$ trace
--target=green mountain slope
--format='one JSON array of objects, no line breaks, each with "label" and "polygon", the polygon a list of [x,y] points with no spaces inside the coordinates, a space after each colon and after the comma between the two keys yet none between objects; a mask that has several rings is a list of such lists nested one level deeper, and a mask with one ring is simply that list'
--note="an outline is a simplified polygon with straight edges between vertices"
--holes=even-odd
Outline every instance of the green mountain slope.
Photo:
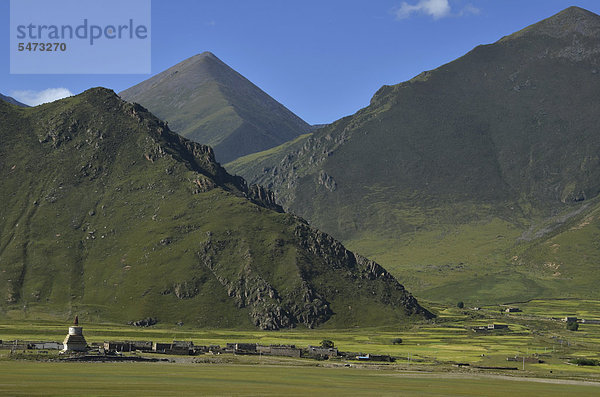
[{"label": "green mountain slope", "polygon": [[28,105],[26,105],[18,101],[11,97],[0,94],[0,100],[19,106],[24,107],[28,107]]},{"label": "green mountain slope", "polygon": [[595,296],[596,287],[599,283],[597,275],[600,270],[600,201],[596,198],[582,206],[578,212],[568,219],[557,217],[552,229],[548,231],[548,224],[540,225],[532,231],[539,234],[546,233],[542,238],[531,238],[531,242],[522,246],[520,251],[513,256],[512,261],[517,266],[525,265],[533,272],[548,283],[556,284],[556,289],[562,290],[563,296],[572,296],[576,297],[589,296]]},{"label": "green mountain slope", "polygon": [[140,103],[162,119],[168,121],[170,128],[187,138],[213,147],[219,162],[231,161],[241,156],[274,147],[310,130],[310,126],[211,53],[205,52],[188,59],[119,94],[124,100]]},{"label": "green mountain slope", "polygon": [[313,327],[327,322],[330,326],[349,326],[363,324],[395,324],[431,316],[394,278],[376,263],[347,251],[340,243],[308,226],[302,219],[281,212],[270,193],[256,186],[248,187],[243,179],[229,175],[215,160],[212,149],[178,136],[142,107],[121,101],[112,91],[98,88],[67,99],[32,108],[20,108],[0,101],[0,254],[0,313],[15,316],[37,315],[70,316],[76,313],[85,318],[126,322],[153,316],[170,325],[180,321],[198,326],[281,328],[302,325]]},{"label": "green mountain slope", "polygon": [[[600,112],[600,16],[573,6],[552,17],[489,45],[479,46],[461,58],[395,86],[384,86],[376,93],[369,106],[287,146],[243,158],[227,165],[227,169],[274,191],[283,206],[310,220],[313,224],[345,242],[349,247],[384,264],[419,296],[448,301],[460,299],[489,302],[531,298],[535,296],[562,296],[565,292],[562,283],[540,277],[526,262],[516,267],[511,258],[523,249],[529,229],[561,216],[568,217],[600,192]],[[573,274],[562,281],[581,276]]]}]

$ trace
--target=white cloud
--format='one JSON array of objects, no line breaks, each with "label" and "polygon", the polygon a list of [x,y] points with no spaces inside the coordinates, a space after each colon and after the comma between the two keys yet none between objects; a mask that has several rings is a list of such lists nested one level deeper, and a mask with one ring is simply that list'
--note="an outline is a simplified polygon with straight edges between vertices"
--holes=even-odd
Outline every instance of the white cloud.
[{"label": "white cloud", "polygon": [[32,106],[36,106],[45,103],[51,102],[67,97],[74,95],[71,91],[65,88],[50,88],[40,91],[27,90],[19,91],[13,91],[10,95],[17,100],[25,104]]},{"label": "white cloud", "polygon": [[409,17],[415,13],[422,13],[431,16],[435,19],[443,18],[449,16],[451,12],[451,8],[448,0],[421,0],[414,4],[408,4],[407,2],[403,2],[400,7],[396,12],[397,18],[404,19]]},{"label": "white cloud", "polygon": [[474,15],[479,15],[481,12],[481,10],[471,4],[467,4],[458,14],[458,16],[462,16],[471,14]]},{"label": "white cloud", "polygon": [[399,8],[395,10],[396,17],[399,19],[404,19],[408,18],[414,14],[424,14],[430,16],[435,20],[452,16],[463,16],[471,14],[476,15],[480,14],[480,10],[471,4],[468,4],[461,10],[453,14],[449,0],[420,0],[415,4],[410,4],[404,1]]}]

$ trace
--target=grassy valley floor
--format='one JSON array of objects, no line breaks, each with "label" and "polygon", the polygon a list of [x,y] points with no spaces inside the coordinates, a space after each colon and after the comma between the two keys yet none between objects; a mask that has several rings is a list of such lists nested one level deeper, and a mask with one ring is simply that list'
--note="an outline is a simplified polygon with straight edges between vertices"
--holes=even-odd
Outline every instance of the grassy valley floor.
[{"label": "grassy valley floor", "polygon": [[106,395],[153,395],[172,396],[195,395],[309,395],[313,393],[332,395],[423,395],[438,396],[453,395],[474,396],[529,395],[561,396],[571,392],[589,395],[600,392],[600,386],[580,382],[559,382],[546,380],[510,379],[484,376],[405,373],[367,369],[274,366],[167,364],[101,364],[14,362],[0,362],[0,395],[43,395],[47,396]]},{"label": "grassy valley floor", "polygon": [[[185,327],[160,325],[146,329],[114,324],[83,324],[88,343],[110,340],[193,341],[195,345],[224,345],[228,342],[255,342],[264,345],[274,344],[317,345],[323,339],[332,339],[340,350],[368,354],[388,354],[396,358],[395,363],[377,363],[335,358],[323,361],[266,356],[222,355],[174,356],[141,354],[146,357],[168,358],[170,362],[152,363],[78,363],[56,362],[57,352],[40,353],[34,350],[20,351],[0,350],[0,394],[17,395],[124,395],[142,392],[162,395],[207,394],[245,395],[326,393],[331,394],[498,395],[502,393],[561,395],[567,392],[600,393],[600,366],[576,366],[570,362],[577,358],[600,359],[600,325],[582,323],[576,332],[568,331],[560,319],[569,316],[595,320],[600,312],[600,300],[535,300],[513,305],[521,308],[521,312],[506,314],[504,305],[462,309],[428,303],[438,316],[435,320],[398,328],[387,327],[346,329],[342,330],[323,327],[313,330],[299,328],[279,331],[194,329]],[[36,320],[11,311],[0,324],[1,340],[60,341],[66,333],[67,325],[50,318]],[[472,328],[505,323],[509,330],[474,332]],[[395,338],[402,338],[402,344],[391,344]],[[499,367],[519,368],[515,370],[504,370]]]}]

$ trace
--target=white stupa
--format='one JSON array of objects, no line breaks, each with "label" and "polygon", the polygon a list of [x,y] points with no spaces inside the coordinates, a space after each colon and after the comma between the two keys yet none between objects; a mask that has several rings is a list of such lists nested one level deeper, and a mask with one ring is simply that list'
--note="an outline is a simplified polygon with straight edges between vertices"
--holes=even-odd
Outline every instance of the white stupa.
[{"label": "white stupa", "polygon": [[63,351],[70,351],[81,352],[87,350],[87,343],[83,335],[82,328],[78,323],[78,316],[76,316],[73,325],[69,327],[69,331],[63,343]]}]

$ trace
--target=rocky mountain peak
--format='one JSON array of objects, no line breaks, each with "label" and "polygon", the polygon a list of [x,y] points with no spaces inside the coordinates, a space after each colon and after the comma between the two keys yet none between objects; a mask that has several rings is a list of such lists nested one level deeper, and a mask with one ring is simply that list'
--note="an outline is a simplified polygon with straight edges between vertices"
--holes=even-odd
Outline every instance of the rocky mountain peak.
[{"label": "rocky mountain peak", "polygon": [[191,72],[193,71],[202,70],[209,66],[214,66],[225,69],[230,69],[230,67],[228,66],[215,55],[210,52],[206,51],[199,54],[193,56],[181,62],[170,69],[169,70],[173,69],[181,71]]},{"label": "rocky mountain peak", "polygon": [[600,37],[600,16],[594,13],[579,7],[572,6],[548,18],[519,31],[505,38],[506,39],[513,39],[530,35],[540,35],[549,36],[553,38],[560,38],[575,34],[580,35],[585,37],[596,38]]},{"label": "rocky mountain peak", "polygon": [[215,54],[209,51],[205,51],[191,58],[203,59],[207,59],[220,60]]},{"label": "rocky mountain peak", "polygon": [[273,147],[290,140],[310,130],[310,126],[228,65],[210,52],[204,52],[193,56],[142,82],[120,93],[123,99],[141,104],[162,119],[168,121],[171,128],[178,133],[197,142],[210,145],[214,148],[218,160],[225,163],[241,156]]}]

